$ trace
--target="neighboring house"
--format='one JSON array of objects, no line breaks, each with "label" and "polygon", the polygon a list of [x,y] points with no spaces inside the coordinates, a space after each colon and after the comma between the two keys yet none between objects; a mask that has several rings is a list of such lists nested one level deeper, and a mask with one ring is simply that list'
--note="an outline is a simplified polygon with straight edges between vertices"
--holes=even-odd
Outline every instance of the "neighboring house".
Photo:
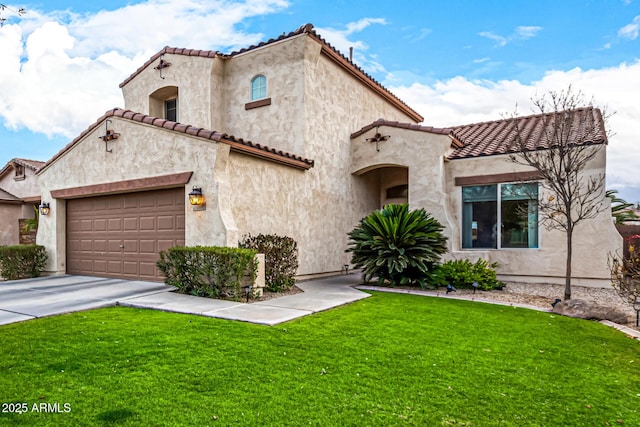
[{"label": "neighboring house", "polygon": [[[510,190],[508,183],[533,177],[526,168],[505,162],[505,148],[481,130],[501,127],[501,122],[444,129],[421,126],[422,117],[323,40],[309,23],[293,32],[230,54],[165,47],[122,83],[126,109],[111,109],[41,168],[42,200],[51,204],[51,213],[41,220],[38,241],[49,249],[49,272],[162,280],[155,266],[159,251],[178,244],[235,246],[245,234],[272,233],[293,237],[299,244],[299,277],[339,273],[349,261],[347,233],[367,214],[391,202],[408,202],[412,208],[424,207],[444,224],[452,257],[483,257],[500,263],[499,271],[504,277],[540,281],[560,281],[564,273],[564,245],[561,234],[545,232],[539,225],[517,218],[492,238],[502,245],[491,244],[491,232],[484,229],[501,194]],[[578,283],[603,284],[606,277],[606,252],[621,242],[606,212],[577,231],[574,272]],[[191,208],[187,196],[196,187],[202,191],[206,204]],[[604,143],[593,170],[604,172],[605,147]],[[514,203],[530,203],[512,191]]]},{"label": "neighboring house", "polygon": [[35,172],[45,163],[38,161],[14,158],[5,165],[0,171],[0,224],[0,245],[16,245],[22,243],[33,243],[34,233],[26,233],[22,226],[25,220],[35,218],[35,208],[40,202],[40,190]]}]

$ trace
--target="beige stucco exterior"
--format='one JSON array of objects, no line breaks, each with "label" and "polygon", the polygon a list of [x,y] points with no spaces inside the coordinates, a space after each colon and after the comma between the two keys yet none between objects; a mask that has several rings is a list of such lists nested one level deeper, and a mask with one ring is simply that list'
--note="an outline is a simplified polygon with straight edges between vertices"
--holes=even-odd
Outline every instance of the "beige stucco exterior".
[{"label": "beige stucco exterior", "polygon": [[[532,169],[510,162],[507,155],[499,155],[468,159],[444,160],[450,150],[451,140],[448,136],[386,127],[382,127],[379,132],[390,135],[389,141],[381,142],[378,153],[366,139],[373,136],[377,130],[372,130],[354,139],[352,146],[352,172],[361,173],[379,165],[403,165],[409,167],[409,203],[411,208],[423,208],[441,222],[445,228],[444,232],[448,239],[449,252],[445,257],[451,259],[482,259],[498,263],[497,271],[502,279],[530,282],[563,283],[566,264],[566,234],[557,230],[549,230],[542,224],[539,228],[539,249],[462,249],[461,227],[462,221],[462,187],[455,185],[455,178],[504,174],[527,171]],[[622,239],[612,222],[608,199],[604,196],[604,187],[600,196],[603,204],[602,211],[596,218],[583,221],[575,230],[573,250],[572,275],[574,284],[589,286],[609,286],[608,256],[621,249]],[[606,146],[602,145],[583,173],[583,178],[604,173],[606,166]]]},{"label": "beige stucco exterior", "polygon": [[[293,237],[299,245],[299,277],[340,272],[349,261],[347,235],[363,216],[389,202],[405,202],[405,198],[388,199],[386,189],[408,184],[408,201],[412,208],[424,208],[444,225],[452,258],[480,257],[499,262],[499,274],[525,280],[559,281],[564,274],[564,246],[561,234],[541,230],[541,249],[515,250],[468,251],[460,249],[461,188],[454,185],[456,177],[523,170],[500,156],[447,161],[453,143],[448,133],[387,126],[350,137],[356,131],[380,119],[416,125],[417,114],[388,96],[382,88],[317,38],[301,33],[232,55],[219,55],[214,52],[193,54],[168,50],[149,62],[122,85],[126,109],[152,116],[163,115],[162,100],[178,96],[178,122],[219,132],[219,138],[210,138],[162,127],[162,123],[113,116],[99,121],[44,167],[40,174],[42,200],[51,202],[51,214],[42,221],[37,241],[48,248],[50,273],[65,273],[66,199],[51,197],[55,191],[191,172],[191,180],[184,186],[185,198],[193,185],[201,187],[207,201],[205,210],[193,210],[187,202],[185,210],[186,245],[235,246],[245,234],[278,234]],[[581,284],[602,284],[606,274],[606,252],[621,245],[608,211],[576,231],[598,236],[575,243],[574,274]],[[314,161],[313,167],[295,167],[283,153],[280,158],[268,157],[259,148],[251,153],[232,148],[238,137],[277,150]],[[251,100],[251,81],[257,74],[267,77],[267,99],[257,105]],[[594,171],[604,171],[605,146],[592,166]],[[109,128],[120,136],[106,145],[99,139]],[[366,140],[378,131],[390,137],[377,145]],[[591,249],[593,244],[601,245],[597,255]],[[158,70],[159,61],[164,61],[165,68]]]},{"label": "beige stucco exterior", "polygon": [[8,165],[3,169],[4,173],[0,174],[0,189],[15,197],[15,199],[6,200],[0,199],[0,246],[5,245],[17,245],[20,241],[20,228],[19,223],[20,219],[30,219],[35,217],[34,206],[37,206],[40,193],[40,189],[38,183],[38,178],[33,169],[26,167],[23,168],[24,174],[17,178],[13,168]]}]

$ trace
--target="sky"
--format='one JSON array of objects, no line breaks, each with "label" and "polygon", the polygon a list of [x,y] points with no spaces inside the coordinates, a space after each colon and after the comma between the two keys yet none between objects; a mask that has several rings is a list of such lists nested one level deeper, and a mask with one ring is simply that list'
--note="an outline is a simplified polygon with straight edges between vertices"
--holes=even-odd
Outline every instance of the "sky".
[{"label": "sky", "polygon": [[[46,161],[110,109],[125,105],[118,85],[164,46],[216,50],[227,53],[291,32],[308,22],[345,56],[354,47],[354,62],[426,118],[423,125],[441,127],[496,120],[515,114],[524,115],[536,113],[532,100],[550,92],[571,88],[584,94],[584,100],[610,113],[606,188],[618,190],[618,195],[630,202],[640,202],[640,0],[434,1],[347,0],[343,1],[281,0],[109,0],[72,0],[17,2],[3,0],[5,7],[0,9],[4,24],[0,29],[0,168],[14,157]],[[22,7],[27,13],[16,13]]]}]

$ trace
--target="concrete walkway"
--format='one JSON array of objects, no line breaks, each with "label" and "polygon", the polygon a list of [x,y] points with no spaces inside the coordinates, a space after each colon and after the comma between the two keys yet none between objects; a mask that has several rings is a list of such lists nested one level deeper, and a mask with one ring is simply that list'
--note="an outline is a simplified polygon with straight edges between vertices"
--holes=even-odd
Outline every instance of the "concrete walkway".
[{"label": "concrete walkway", "polygon": [[175,288],[160,283],[81,276],[53,276],[13,281],[0,282],[0,325],[54,315],[117,305],[161,310],[269,325],[274,325],[359,300],[371,296],[352,287],[360,282],[360,274],[353,274],[303,282],[296,285],[305,292],[250,304],[184,295],[172,292]]},{"label": "concrete walkway", "polygon": [[115,305],[119,302],[131,298],[155,294],[159,292],[166,293],[176,288],[167,286],[161,283],[112,279],[83,276],[52,276],[4,282],[0,282],[0,325],[42,317]]},{"label": "concrete walkway", "polygon": [[370,296],[370,294],[354,289],[352,286],[362,282],[359,274],[351,274],[297,283],[298,287],[305,292],[249,304],[198,297],[172,293],[162,293],[119,301],[118,305],[133,307],[155,309],[174,312],[185,313],[231,320],[236,320],[267,325],[274,325],[356,301]]}]

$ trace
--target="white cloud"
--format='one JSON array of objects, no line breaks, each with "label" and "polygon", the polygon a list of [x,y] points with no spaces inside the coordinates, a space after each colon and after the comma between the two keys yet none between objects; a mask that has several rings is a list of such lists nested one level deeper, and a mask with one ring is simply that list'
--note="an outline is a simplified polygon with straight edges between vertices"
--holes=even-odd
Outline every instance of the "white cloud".
[{"label": "white cloud", "polygon": [[386,21],[381,18],[364,18],[355,22],[349,23],[345,26],[345,29],[336,29],[329,27],[322,28],[318,27],[314,29],[330,44],[344,55],[349,55],[349,49],[352,47],[354,51],[353,58],[364,70],[370,73],[383,72],[384,68],[373,56],[364,54],[370,48],[366,43],[360,40],[351,40],[350,37],[372,25],[387,25]]},{"label": "white cloud", "polygon": [[249,33],[237,28],[246,18],[279,11],[289,4],[284,0],[207,1],[203,0],[150,0],[111,11],[102,11],[92,15],[79,15],[64,11],[46,15],[33,9],[16,24],[4,26],[0,32],[0,50],[3,54],[0,75],[2,86],[0,93],[0,116],[11,130],[27,129],[50,136],[74,137],[109,109],[123,104],[119,83],[165,45],[204,49],[231,49],[248,46],[263,39],[263,34]]},{"label": "white cloud", "polygon": [[478,35],[495,41],[497,46],[501,47],[505,46],[512,41],[517,40],[526,40],[535,37],[539,31],[541,31],[543,28],[539,26],[518,26],[512,34],[508,36],[502,36],[489,31],[480,32]]},{"label": "white cloud", "polygon": [[491,32],[480,32],[479,35],[486,38],[496,41],[496,44],[501,47],[506,45],[508,41],[507,38],[497,35]]},{"label": "white cloud", "polygon": [[538,32],[542,30],[542,27],[538,26],[520,26],[516,28],[516,32],[515,33],[517,38],[524,39],[528,39],[536,36]]},{"label": "white cloud", "polygon": [[633,63],[595,70],[584,70],[577,68],[567,71],[550,71],[540,80],[528,85],[512,80],[498,81],[476,80],[472,81],[462,77],[458,77],[428,85],[416,83],[410,86],[392,87],[392,91],[424,116],[426,125],[442,127],[496,120],[513,113],[517,107],[517,113],[523,115],[537,113],[532,108],[531,98],[555,90],[565,89],[570,85],[584,93],[587,100],[593,95],[596,106],[605,107],[607,111],[616,113],[608,121],[613,132],[610,136],[608,154],[607,187],[620,189],[622,194],[625,188],[635,192],[632,200],[640,199],[640,180],[637,175],[640,162],[640,105],[636,102],[640,95],[640,60]]},{"label": "white cloud", "polygon": [[631,23],[621,28],[618,32],[618,36],[622,38],[626,38],[632,40],[637,39],[639,33],[640,27],[640,15],[635,17]]}]

